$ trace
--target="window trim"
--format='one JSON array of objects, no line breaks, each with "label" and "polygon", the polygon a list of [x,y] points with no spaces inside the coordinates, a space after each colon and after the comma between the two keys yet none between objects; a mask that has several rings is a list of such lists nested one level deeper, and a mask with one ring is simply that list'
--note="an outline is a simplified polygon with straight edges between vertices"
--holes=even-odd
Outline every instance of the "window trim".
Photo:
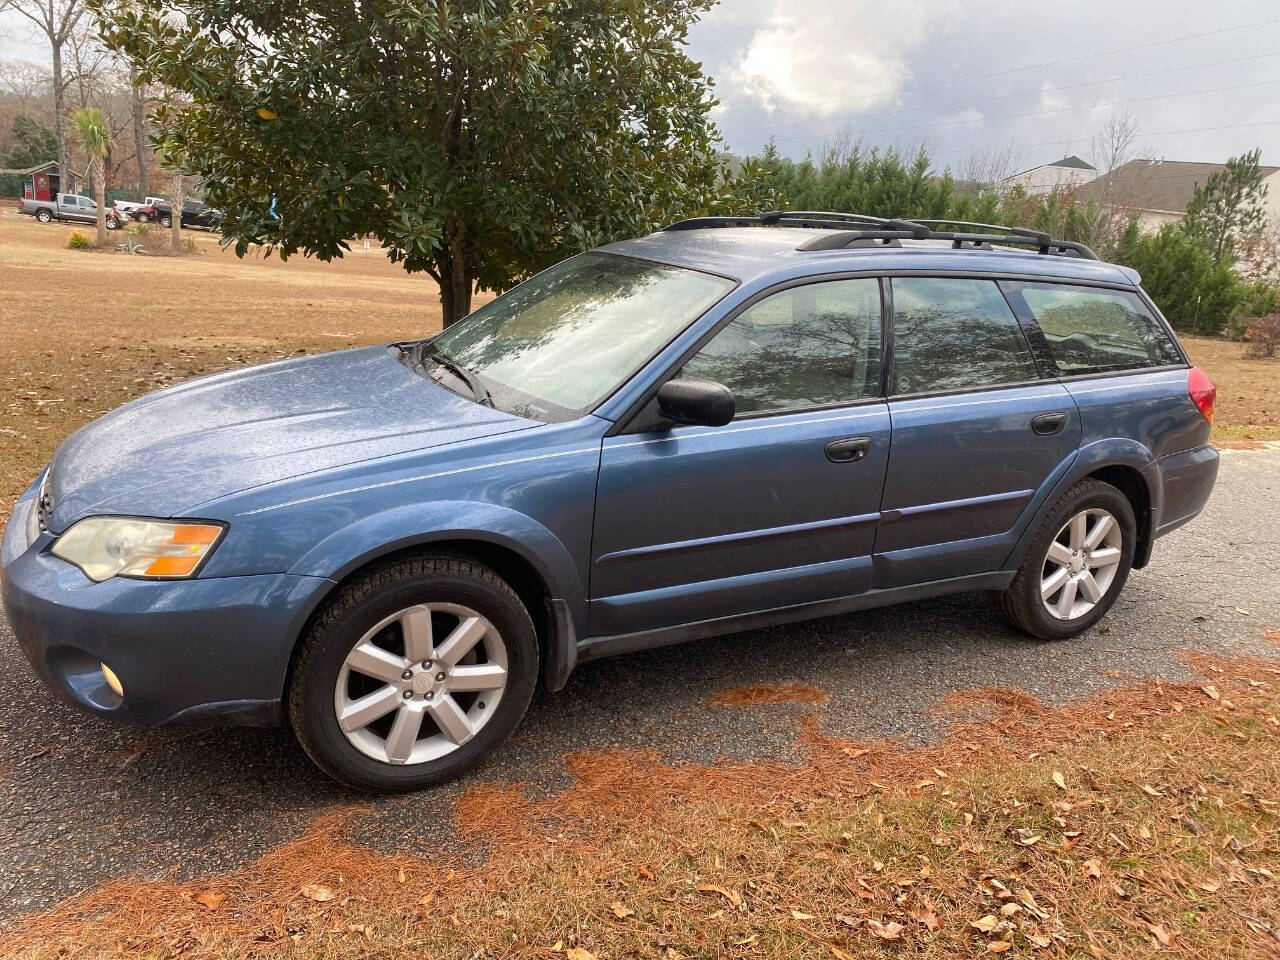
[{"label": "window trim", "polygon": [[[888,372],[889,380],[883,381],[883,394],[888,401],[934,396],[947,396],[1038,384],[1057,377],[1047,377],[1037,357],[1035,349],[1023,327],[1021,319],[1005,294],[998,278],[988,276],[970,275],[957,276],[919,272],[911,272],[904,275],[894,274],[885,277],[891,292],[893,279],[959,279],[992,281],[1015,322],[1014,326],[1037,374],[1034,379],[981,386],[977,385],[941,390],[918,391],[909,393],[891,393],[892,366]],[[896,330],[896,312],[892,317]]]},{"label": "window trim", "polygon": [[651,386],[632,404],[604,436],[609,437],[637,432],[654,432],[647,424],[636,430],[632,429],[633,424],[640,419],[663,385],[708,343],[725,328],[757,303],[788,290],[815,284],[859,279],[879,281],[879,290],[881,301],[881,373],[879,394],[840,403],[814,405],[776,410],[754,411],[735,416],[731,423],[764,418],[854,407],[884,402],[885,325],[884,284],[882,271],[845,271],[835,273],[807,275],[780,282],[752,295],[731,310],[666,368]]},{"label": "window trim", "polygon": [[[1047,337],[1029,304],[1022,298],[1014,298],[1005,287],[1005,281],[997,283],[1020,324],[1025,324],[1034,330],[1037,339],[1043,341],[1045,360],[1050,366],[1049,374],[1056,380],[1069,381],[1189,367],[1190,361],[1176,334],[1150,298],[1140,287],[1136,286],[1127,289],[1113,286],[1087,285],[1062,279],[1038,281],[1027,280],[1019,277],[1008,277],[1007,283],[1038,283],[1045,286],[1057,286],[1069,288],[1090,287],[1094,289],[1103,289],[1122,294],[1132,294],[1149,312],[1156,325],[1165,335],[1177,354],[1182,358],[1182,364],[1170,363],[1076,373],[1063,373],[1048,343]],[[1019,301],[1026,310],[1019,309]],[[1033,344],[1033,356],[1036,349]]]},{"label": "window trim", "polygon": [[[1148,373],[1188,368],[1192,365],[1181,343],[1168,321],[1140,285],[1112,280],[1066,277],[1017,271],[999,272],[989,270],[937,270],[927,271],[897,267],[841,271],[821,274],[808,274],[780,282],[754,295],[734,309],[674,362],[622,413],[604,436],[609,437],[631,432],[631,425],[642,413],[665,382],[725,324],[763,297],[790,287],[831,280],[874,278],[882,283],[882,323],[888,323],[888,334],[882,326],[882,364],[892,360],[892,301],[886,303],[884,291],[894,277],[908,277],[985,279],[997,282],[1017,281],[1078,286],[1134,293],[1146,304],[1172,340],[1183,359],[1182,363],[1158,367],[1136,368],[1097,374],[1040,377],[1032,381],[953,391],[887,396],[887,384],[883,378],[880,398],[866,398],[848,406],[907,399],[1026,387],[1042,383],[1065,382],[1102,377],[1136,376]],[[656,357],[656,353],[633,376],[638,376]],[[780,415],[775,412],[756,415]]]}]

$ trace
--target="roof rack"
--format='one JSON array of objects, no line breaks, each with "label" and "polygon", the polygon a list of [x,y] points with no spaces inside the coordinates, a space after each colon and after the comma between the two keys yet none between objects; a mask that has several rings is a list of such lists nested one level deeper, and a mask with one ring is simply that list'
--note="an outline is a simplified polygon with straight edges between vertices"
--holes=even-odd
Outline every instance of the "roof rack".
[{"label": "roof rack", "polygon": [[[730,217],[718,216],[687,219],[665,227],[666,232],[720,227],[781,226],[828,230],[834,232],[807,240],[796,249],[804,251],[828,250],[864,246],[899,246],[901,240],[950,240],[954,249],[992,249],[992,245],[1034,247],[1041,255],[1062,255],[1094,260],[1100,259],[1087,245],[1072,241],[1058,240],[1043,232],[1024,228],[964,221],[931,219],[913,220],[874,217],[860,214],[823,211],[789,211],[775,210],[752,216]],[[969,228],[977,232],[937,230],[936,225]]]}]

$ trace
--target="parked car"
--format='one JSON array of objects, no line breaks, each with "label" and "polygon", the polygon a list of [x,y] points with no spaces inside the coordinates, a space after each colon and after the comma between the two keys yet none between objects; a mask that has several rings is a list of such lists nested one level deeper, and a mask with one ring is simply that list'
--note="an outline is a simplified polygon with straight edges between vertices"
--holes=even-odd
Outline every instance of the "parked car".
[{"label": "parked car", "polygon": [[[55,200],[37,200],[25,198],[19,198],[19,213],[34,216],[40,223],[47,223],[53,220],[97,223],[97,204],[92,198],[73,194],[57,194]],[[118,229],[120,225],[119,218],[109,209],[106,224],[108,229]]]},{"label": "parked car", "polygon": [[[999,615],[1032,637],[1063,641],[1097,624],[1161,537],[1197,516],[1212,491],[1219,459],[1209,440],[1216,388],[1189,360],[1132,270],[1099,262],[1086,247],[1026,230],[819,214],[699,219],[576,256],[536,276],[436,336],[221,373],[139,398],[74,433],[14,507],[0,550],[4,603],[19,641],[51,689],[88,712],[143,723],[289,723],[312,760],[340,782],[383,791],[416,788],[457,776],[499,745],[521,721],[538,680],[558,691],[578,662],[702,637],[964,591],[990,592]],[[656,685],[674,668],[667,653],[654,661]]]},{"label": "parked car", "polygon": [[[222,219],[221,212],[197,200],[185,200],[183,204],[182,217],[182,226],[213,231],[217,229]],[[158,221],[165,227],[172,226],[172,201],[157,199],[151,206],[151,218]]]}]

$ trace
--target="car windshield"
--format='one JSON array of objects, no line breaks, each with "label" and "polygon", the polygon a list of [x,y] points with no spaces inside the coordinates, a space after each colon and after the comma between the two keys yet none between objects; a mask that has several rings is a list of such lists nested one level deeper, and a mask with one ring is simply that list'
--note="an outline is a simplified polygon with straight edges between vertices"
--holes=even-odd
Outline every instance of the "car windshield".
[{"label": "car windshield", "polygon": [[732,281],[696,271],[627,257],[594,252],[578,255],[541,273],[483,307],[431,340],[425,351],[448,360],[480,378],[498,408],[538,419],[564,419],[587,412],[610,394],[669,341],[732,288]]}]

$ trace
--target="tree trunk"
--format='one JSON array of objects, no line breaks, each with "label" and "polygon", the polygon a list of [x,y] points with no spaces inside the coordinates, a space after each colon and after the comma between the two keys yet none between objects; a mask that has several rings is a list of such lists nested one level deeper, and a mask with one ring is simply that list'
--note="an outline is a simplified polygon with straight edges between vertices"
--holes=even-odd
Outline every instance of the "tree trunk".
[{"label": "tree trunk", "polygon": [[94,189],[96,208],[97,246],[106,247],[108,240],[108,234],[106,223],[105,190],[106,169],[105,158],[101,158],[90,163],[90,175],[94,182]]},{"label": "tree trunk", "polygon": [[132,125],[138,171],[137,187],[139,200],[143,200],[149,192],[149,151],[146,139],[145,118],[145,94],[137,79],[139,71],[136,66],[130,69]]},{"label": "tree trunk", "polygon": [[181,225],[182,213],[185,200],[185,184],[183,175],[176,175],[172,178],[171,201],[171,249],[174,254],[182,253],[182,236]]},{"label": "tree trunk", "polygon": [[465,317],[471,312],[471,302],[473,287],[470,262],[466,249],[466,224],[456,220],[448,220],[445,227],[447,247],[440,259],[440,293],[444,328],[448,327]]},{"label": "tree trunk", "polygon": [[68,155],[65,98],[61,47],[51,36],[52,56],[52,80],[54,100],[55,137],[57,148],[57,158],[59,173],[59,192],[73,192],[69,179]]}]

